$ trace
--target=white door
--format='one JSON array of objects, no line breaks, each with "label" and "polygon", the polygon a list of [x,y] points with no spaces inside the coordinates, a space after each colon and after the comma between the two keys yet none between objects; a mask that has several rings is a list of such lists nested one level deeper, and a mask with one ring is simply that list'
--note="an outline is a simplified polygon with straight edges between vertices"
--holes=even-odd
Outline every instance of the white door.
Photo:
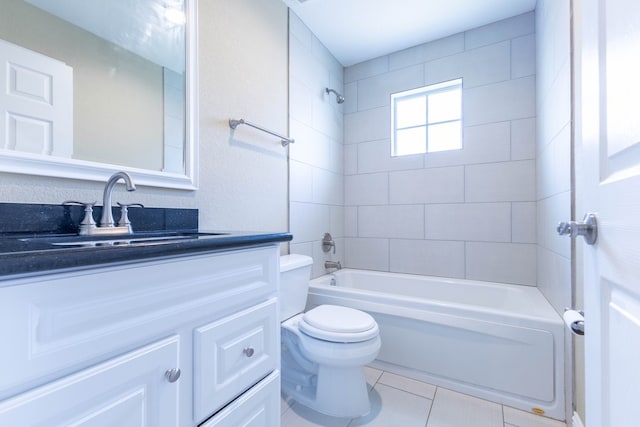
[{"label": "white door", "polygon": [[[575,42],[577,64],[576,93],[576,196],[580,207],[598,214],[598,237],[595,245],[587,246],[582,239],[576,243],[582,246],[584,257],[585,327],[586,427],[628,427],[640,425],[640,286],[640,2],[636,0],[581,0],[573,2],[576,27]],[[576,212],[579,217],[586,212]]]},{"label": "white door", "polygon": [[73,153],[73,69],[62,62],[41,54],[0,39],[0,148],[22,152],[70,158]]}]

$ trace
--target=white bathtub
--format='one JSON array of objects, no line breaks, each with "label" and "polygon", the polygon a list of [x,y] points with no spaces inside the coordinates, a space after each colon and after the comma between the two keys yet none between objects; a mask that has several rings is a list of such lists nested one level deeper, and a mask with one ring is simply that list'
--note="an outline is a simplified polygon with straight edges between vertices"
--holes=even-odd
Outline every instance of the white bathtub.
[{"label": "white bathtub", "polygon": [[565,420],[564,393],[563,322],[537,288],[476,281],[348,269],[344,269],[310,281],[308,308],[323,304],[336,304],[360,309],[373,315],[380,327],[382,348],[374,366],[461,392],[528,411],[543,411],[546,416]]}]

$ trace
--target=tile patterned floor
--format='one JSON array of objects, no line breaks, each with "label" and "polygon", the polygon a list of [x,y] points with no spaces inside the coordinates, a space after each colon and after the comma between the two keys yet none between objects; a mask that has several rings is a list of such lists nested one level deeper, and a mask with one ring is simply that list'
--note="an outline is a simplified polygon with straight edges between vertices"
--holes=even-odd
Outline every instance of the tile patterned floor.
[{"label": "tile patterned floor", "polygon": [[281,410],[282,416],[281,427],[353,427],[357,426],[380,427],[567,427],[565,423],[553,420],[516,409],[466,395],[429,384],[372,368],[366,367],[366,375],[370,390],[372,410],[367,416],[354,419],[329,417],[318,413],[287,399],[282,399]]}]

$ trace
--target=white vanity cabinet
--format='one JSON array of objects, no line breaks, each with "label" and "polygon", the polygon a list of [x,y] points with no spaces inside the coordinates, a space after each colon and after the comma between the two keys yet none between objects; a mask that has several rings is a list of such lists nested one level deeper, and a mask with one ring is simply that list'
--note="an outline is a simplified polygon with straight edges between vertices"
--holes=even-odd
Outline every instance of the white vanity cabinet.
[{"label": "white vanity cabinet", "polygon": [[4,371],[0,378],[0,426],[116,426],[179,427],[203,425],[210,426],[279,426],[279,327],[277,314],[278,244],[125,264],[0,282],[0,364]]}]

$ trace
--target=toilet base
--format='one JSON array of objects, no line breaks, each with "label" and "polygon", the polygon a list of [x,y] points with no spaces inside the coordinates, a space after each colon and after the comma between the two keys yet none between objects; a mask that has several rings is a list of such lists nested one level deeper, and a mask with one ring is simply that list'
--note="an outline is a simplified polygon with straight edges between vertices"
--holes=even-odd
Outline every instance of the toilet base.
[{"label": "toilet base", "polygon": [[326,415],[337,417],[347,417],[352,418],[366,415],[370,410],[370,405],[367,386],[363,366],[347,368],[320,366],[317,373],[306,380],[304,376],[300,376],[301,372],[296,372],[283,365],[282,392],[301,404]]}]

